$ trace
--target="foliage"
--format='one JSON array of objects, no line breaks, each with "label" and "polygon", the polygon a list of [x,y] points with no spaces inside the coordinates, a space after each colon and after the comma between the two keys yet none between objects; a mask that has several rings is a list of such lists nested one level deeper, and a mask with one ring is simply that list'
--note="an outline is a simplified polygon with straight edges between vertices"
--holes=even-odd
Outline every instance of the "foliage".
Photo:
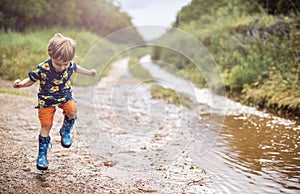
[{"label": "foliage", "polygon": [[184,68],[180,70],[180,74],[181,72],[187,80],[192,80],[197,87],[201,88],[205,87],[206,88],[208,87],[205,79],[203,75],[199,73],[196,73],[194,72],[197,71],[199,72],[199,70],[194,70],[196,69],[192,66],[189,67],[185,68]]},{"label": "foliage", "polygon": [[139,60],[139,58],[137,57],[131,57],[128,63],[128,68],[130,73],[135,77],[142,80],[151,80],[153,79],[150,73],[140,65]]},{"label": "foliage", "polygon": [[198,27],[203,29],[204,25],[215,23],[219,19],[224,19],[220,17],[228,16],[232,18],[235,17],[242,17],[245,13],[249,12],[257,11],[258,7],[251,3],[247,2],[243,2],[242,4],[240,0],[233,0],[229,1],[219,0],[212,1],[200,0],[193,0],[191,3],[181,9],[181,10],[178,14],[176,24],[180,26],[182,22],[183,23],[189,23],[195,20],[198,24],[202,24]]},{"label": "foliage", "polygon": [[[101,36],[105,36],[115,31],[132,25],[131,20],[127,13],[121,11],[119,6],[115,5],[112,1],[106,0],[87,0],[83,1],[79,0],[66,0],[62,1],[58,0],[0,0],[0,29],[2,29],[6,32],[11,31],[23,32],[27,29],[33,29],[35,28],[40,29],[58,27],[87,30]],[[142,41],[142,38],[137,31],[132,31],[132,37]]]},{"label": "foliage", "polygon": [[159,99],[163,100],[168,103],[178,105],[182,105],[190,109],[191,109],[196,106],[195,105],[193,101],[188,97],[185,95],[180,93],[176,93],[173,89],[160,86],[156,85],[151,87],[151,94],[154,99]]},{"label": "foliage", "polygon": [[[196,69],[195,70],[195,66],[191,61],[181,54],[173,50],[166,48],[158,46],[153,46],[152,49],[152,60],[153,60],[157,61],[155,63],[165,70],[174,74],[178,74],[179,73],[189,80],[193,80],[193,81],[197,86],[202,87],[206,87],[206,81],[202,74],[198,73],[194,73],[201,71]],[[179,46],[180,42],[179,44],[176,40],[172,42],[176,44]],[[170,65],[166,65],[166,63],[168,64]]]},{"label": "foliage", "polygon": [[46,48],[49,40],[55,33],[60,32],[75,39],[78,45],[77,55],[75,59],[77,63],[80,63],[86,53],[86,52],[101,38],[97,36],[88,32],[57,29],[47,30],[31,32],[21,33],[7,33],[1,32],[0,35],[1,42],[0,47],[0,76],[6,79],[10,79],[11,80],[19,78],[21,79],[27,76],[27,73],[35,67],[39,63],[49,58]]},{"label": "foliage", "polygon": [[0,27],[7,31],[11,28],[18,31],[23,30],[27,25],[35,20],[35,19],[43,16],[45,12],[44,11],[47,5],[46,1],[44,0],[0,0]]},{"label": "foliage", "polygon": [[31,94],[24,91],[20,91],[11,89],[4,88],[0,88],[0,94],[2,93],[6,94],[19,95],[19,96],[32,97],[32,96]]},{"label": "foliage", "polygon": [[288,14],[292,12],[299,12],[300,10],[300,1],[298,0],[246,0],[252,3],[256,3],[263,7],[268,13],[273,14]]},{"label": "foliage", "polygon": [[251,85],[245,85],[243,92],[243,98],[246,104],[250,104],[255,106],[257,105],[261,108],[270,110],[275,113],[280,113],[280,114],[300,116],[300,96],[299,89],[293,86],[283,79],[280,73],[275,71],[271,74],[269,79],[264,81],[264,84],[260,84],[259,82],[252,83]]},{"label": "foliage", "polygon": [[[291,85],[300,86],[299,74],[299,60],[300,58],[299,53],[300,45],[297,39],[297,30],[294,25],[295,24],[288,21],[281,21],[278,19],[273,25],[262,27],[260,24],[261,21],[255,21],[255,23],[250,23],[247,31],[242,34],[233,34],[228,37],[226,41],[229,49],[225,50],[218,49],[217,47],[225,48],[221,41],[216,40],[216,46],[211,50],[215,53],[216,59],[220,64],[225,76],[225,80],[232,88],[236,87],[242,89],[244,84],[249,84],[256,81],[260,77],[268,77],[269,74],[275,70],[279,71],[285,80],[289,82]],[[283,22],[284,26],[283,28],[280,26]]]},{"label": "foliage", "polygon": [[[300,47],[299,40],[299,30],[298,22],[300,18],[298,14],[282,17],[278,17],[270,16],[260,11],[259,3],[252,1],[244,2],[240,0],[226,1],[219,0],[212,2],[201,0],[195,0],[186,6],[178,13],[177,22],[178,27],[191,33],[207,47],[214,57],[219,66],[226,84],[231,88],[238,91],[242,90],[244,84],[251,84],[261,77],[266,78],[270,72],[276,69],[282,74],[283,78],[291,84],[299,85],[300,76],[299,75],[299,51]],[[164,48],[153,48],[153,59],[170,62],[180,69],[190,69],[191,65],[189,61],[178,60],[178,55],[164,50]]]},{"label": "foliage", "polygon": [[[299,110],[299,96],[296,95],[300,88],[300,17],[298,1],[286,1],[276,0],[272,1],[250,0],[245,1],[239,0],[226,1],[218,0],[214,1],[194,0],[179,12],[174,26],[192,34],[196,38],[203,43],[215,59],[221,72],[223,78],[229,95],[241,96],[241,93],[248,94],[256,89],[268,87],[264,85],[272,78],[272,87],[276,87],[276,83],[284,82],[286,86],[277,91],[276,88],[269,88],[277,92],[272,93],[274,99],[281,99],[280,96],[286,96],[293,95],[285,101],[285,107],[288,101],[292,106],[292,110]],[[152,52],[154,59],[164,61],[172,60],[172,64],[181,69],[182,72],[188,72],[190,79],[198,85],[203,85],[202,81],[208,81],[197,77],[198,72],[190,62],[177,60],[171,52],[164,51],[162,48],[154,48]],[[250,98],[259,98],[251,101],[258,102],[261,95],[255,95]],[[287,2],[291,3],[291,6],[285,6]],[[275,78],[273,74],[281,74]],[[276,100],[271,100],[270,103],[275,103]],[[268,8],[264,3],[268,2]],[[258,90],[262,92],[265,90]]]}]

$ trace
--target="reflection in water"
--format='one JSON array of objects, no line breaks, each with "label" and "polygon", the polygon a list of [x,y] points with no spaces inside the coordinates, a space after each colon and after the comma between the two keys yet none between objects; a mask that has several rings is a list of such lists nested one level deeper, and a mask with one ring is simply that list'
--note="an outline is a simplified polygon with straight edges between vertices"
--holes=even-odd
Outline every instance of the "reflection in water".
[{"label": "reflection in water", "polygon": [[[215,173],[216,185],[222,193],[234,193],[241,191],[248,193],[295,193],[300,191],[300,151],[299,147],[300,143],[300,136],[299,123],[291,122],[288,125],[281,122],[276,122],[276,119],[271,118],[264,118],[254,115],[247,116],[249,117],[226,116],[223,129],[220,132],[218,141],[215,146],[200,164],[213,173]],[[215,159],[214,163],[208,162],[210,159]],[[234,176],[229,177],[225,175]]]},{"label": "reflection in water", "polygon": [[[256,116],[250,116],[246,120],[236,117],[232,117],[228,116],[225,121],[223,130],[220,136],[224,136],[224,140],[228,142],[228,146],[230,146],[231,152],[236,153],[234,157],[239,163],[245,167],[244,171],[253,175],[264,176],[265,179],[272,181],[274,185],[278,184],[278,190],[286,192],[286,189],[300,189],[299,181],[300,179],[300,158],[298,145],[300,147],[300,131],[293,128],[293,124],[288,126],[277,124],[271,124],[272,120],[267,119]],[[296,122],[294,127],[297,127]]]}]

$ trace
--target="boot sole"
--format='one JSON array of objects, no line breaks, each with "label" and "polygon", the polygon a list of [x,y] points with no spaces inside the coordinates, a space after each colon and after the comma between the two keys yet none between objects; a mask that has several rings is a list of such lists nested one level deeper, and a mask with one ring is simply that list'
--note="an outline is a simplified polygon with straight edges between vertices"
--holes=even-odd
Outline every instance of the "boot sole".
[{"label": "boot sole", "polygon": [[70,148],[72,144],[70,145],[66,145],[61,142],[61,145],[65,148]]},{"label": "boot sole", "polygon": [[40,170],[47,170],[49,168],[47,167],[42,167],[37,165],[37,169]]},{"label": "boot sole", "polygon": [[61,139],[61,143],[62,147],[67,148],[71,147],[72,144],[68,145],[63,144],[61,131],[60,133]]}]

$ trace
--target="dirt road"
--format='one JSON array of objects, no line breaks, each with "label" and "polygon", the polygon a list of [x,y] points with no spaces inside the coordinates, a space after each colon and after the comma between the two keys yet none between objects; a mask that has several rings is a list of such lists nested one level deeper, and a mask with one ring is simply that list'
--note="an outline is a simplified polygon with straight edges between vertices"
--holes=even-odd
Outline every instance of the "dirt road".
[{"label": "dirt road", "polygon": [[[137,97],[141,93],[146,94],[147,86],[140,86],[135,95],[131,95],[131,99],[134,104],[135,109],[131,111],[131,118],[144,121],[148,125],[156,126],[157,122],[152,123],[142,107],[150,101],[156,105],[169,107],[167,121],[160,125],[158,130],[152,131],[144,127],[143,136],[134,135],[137,129],[130,128],[131,132],[127,132],[128,128],[121,129],[112,119],[112,115],[120,119],[121,125],[132,126],[132,122],[127,118],[123,108],[118,109],[118,102],[113,108],[109,106],[109,100],[92,104],[86,88],[76,87],[74,93],[79,105],[78,119],[72,133],[74,142],[70,149],[63,148],[60,144],[59,130],[63,117],[58,109],[56,113],[54,126],[50,134],[53,147],[48,153],[49,169],[43,172],[36,169],[36,161],[38,146],[39,123],[37,117],[37,111],[33,108],[36,104],[36,87],[24,89],[31,97],[4,93],[0,93],[1,120],[0,125],[0,193],[214,193],[212,180],[204,170],[193,162],[184,152],[166,162],[174,152],[178,152],[185,145],[175,144],[179,137],[185,137],[185,133],[177,135],[172,129],[177,118],[176,113],[177,109],[172,105],[164,105],[148,97],[142,98]],[[123,64],[119,62],[114,64],[108,76],[100,82],[99,86],[91,90],[95,94],[94,98],[111,96],[111,88],[116,86],[113,80],[121,80],[117,76],[117,72]],[[117,85],[120,90],[119,96],[128,96],[127,90],[121,90],[135,83],[130,75],[126,74]],[[12,91],[12,83],[0,78],[1,87]],[[91,110],[91,106],[96,106],[95,111]],[[100,125],[101,131],[94,128]],[[174,148],[172,153],[167,151]],[[125,142],[134,142],[128,144]]]}]

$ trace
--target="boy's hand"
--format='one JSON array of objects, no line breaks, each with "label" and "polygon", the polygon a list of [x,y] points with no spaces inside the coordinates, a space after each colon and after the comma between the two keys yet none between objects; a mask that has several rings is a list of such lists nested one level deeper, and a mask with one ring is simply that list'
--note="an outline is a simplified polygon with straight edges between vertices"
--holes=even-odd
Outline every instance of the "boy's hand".
[{"label": "boy's hand", "polygon": [[15,80],[15,81],[13,85],[14,88],[19,88],[32,86],[35,82],[33,81],[29,78],[25,78],[25,79],[21,81],[20,79]]},{"label": "boy's hand", "polygon": [[91,69],[89,73],[89,76],[94,77],[96,76],[97,72],[95,69]]},{"label": "boy's hand", "polygon": [[20,88],[24,85],[22,84],[20,79],[18,79],[14,81],[13,87],[16,88]]}]

